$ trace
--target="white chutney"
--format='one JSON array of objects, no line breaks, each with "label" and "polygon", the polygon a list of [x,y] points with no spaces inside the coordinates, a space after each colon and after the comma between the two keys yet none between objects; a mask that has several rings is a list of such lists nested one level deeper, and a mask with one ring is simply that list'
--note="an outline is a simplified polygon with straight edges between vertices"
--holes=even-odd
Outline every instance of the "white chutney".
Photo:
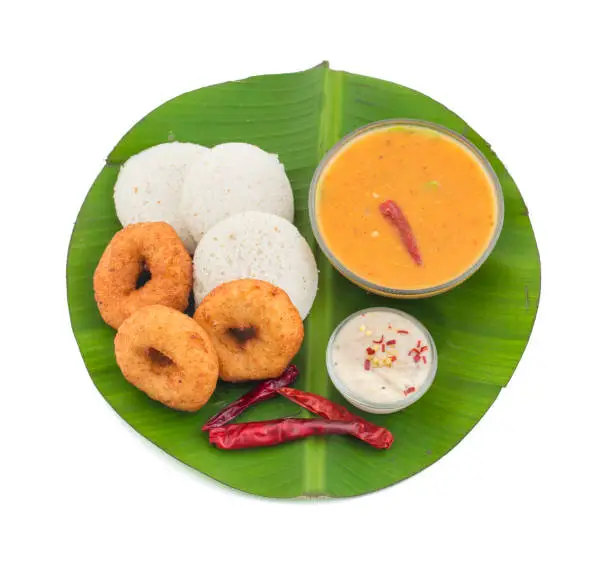
[{"label": "white chutney", "polygon": [[327,351],[327,367],[332,382],[348,401],[360,409],[373,413],[388,413],[397,411],[413,403],[423,395],[432,384],[437,369],[437,357],[434,342],[428,330],[415,318],[401,311],[388,308],[371,308],[352,315],[339,325],[330,339]]}]

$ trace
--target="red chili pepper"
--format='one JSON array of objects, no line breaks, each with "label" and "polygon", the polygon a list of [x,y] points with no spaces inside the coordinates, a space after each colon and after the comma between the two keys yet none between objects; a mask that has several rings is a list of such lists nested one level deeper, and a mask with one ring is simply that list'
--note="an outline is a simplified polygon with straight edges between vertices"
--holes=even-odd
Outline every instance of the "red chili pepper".
[{"label": "red chili pepper", "polygon": [[367,354],[370,355],[374,355],[376,352],[373,348],[369,347],[366,350]]},{"label": "red chili pepper", "polygon": [[392,362],[395,362],[397,359],[397,357],[395,356],[391,356],[390,358]]},{"label": "red chili pepper", "polygon": [[285,442],[308,437],[313,435],[334,434],[346,434],[358,436],[361,427],[358,421],[334,421],[318,419],[303,419],[285,418],[266,421],[232,424],[219,427],[211,428],[209,432],[209,442],[221,449],[237,449],[272,446]]},{"label": "red chili pepper", "polygon": [[387,200],[380,205],[379,209],[381,213],[399,232],[401,240],[409,253],[417,265],[422,265],[422,260],[414,234],[405,216],[400,208],[394,200]]},{"label": "red chili pepper", "polygon": [[360,429],[359,434],[353,435],[371,445],[378,448],[389,448],[393,441],[393,436],[390,431],[382,427],[376,425],[350,412],[344,407],[316,394],[292,388],[285,387],[278,390],[278,392],[300,406],[315,414],[332,421],[343,421],[356,422],[360,424]]},{"label": "red chili pepper", "polygon": [[421,340],[418,340],[417,344],[416,345],[417,348],[420,348],[421,346]]},{"label": "red chili pepper", "polygon": [[367,371],[369,371],[371,368],[371,361],[369,359],[365,359],[364,365],[364,369]]},{"label": "red chili pepper", "polygon": [[383,352],[384,353],[386,349],[386,345],[383,343],[381,348],[381,352]]},{"label": "red chili pepper", "polygon": [[426,351],[430,348],[429,347],[425,345],[426,346],[421,347],[420,350],[421,353]]},{"label": "red chili pepper", "polygon": [[422,359],[420,358],[422,358],[420,354],[416,354],[414,357],[414,362],[417,363]]},{"label": "red chili pepper", "polygon": [[381,335],[381,338],[378,340],[373,340],[373,343],[376,344],[382,344],[384,341],[384,335]]},{"label": "red chili pepper", "polygon": [[422,358],[424,364],[427,364],[427,360],[425,356],[420,357]]},{"label": "red chili pepper", "polygon": [[397,330],[397,333],[400,334],[404,335],[409,334],[409,331],[405,330]]},{"label": "red chili pepper", "polygon": [[416,391],[416,388],[414,387],[407,387],[403,392],[404,395],[406,396],[415,391]]},{"label": "red chili pepper", "polygon": [[241,414],[245,410],[249,407],[257,403],[268,399],[276,395],[277,390],[293,383],[297,377],[299,373],[296,366],[290,364],[280,377],[264,381],[213,416],[207,422],[202,428],[203,431],[224,425]]},{"label": "red chili pepper", "polygon": [[389,346],[394,345],[396,344],[396,340],[394,339],[390,340],[388,340],[386,344]]}]

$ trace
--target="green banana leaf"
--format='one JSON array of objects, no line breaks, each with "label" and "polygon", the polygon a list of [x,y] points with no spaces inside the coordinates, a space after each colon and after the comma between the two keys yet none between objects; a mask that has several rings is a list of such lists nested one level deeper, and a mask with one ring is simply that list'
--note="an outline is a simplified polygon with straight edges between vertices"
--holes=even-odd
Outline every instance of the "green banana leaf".
[{"label": "green banana leaf", "polygon": [[[535,319],[540,293],[540,260],[526,207],[513,180],[488,144],[454,113],[419,92],[385,81],[333,70],[325,63],[304,72],[254,77],[188,92],[162,105],[138,122],[113,149],[80,210],[70,244],[67,268],[68,299],[73,330],[93,383],[118,414],[137,431],[172,456],[204,474],[237,489],[268,497],[347,497],[375,491],[409,477],[437,461],[463,439],[487,411],[511,377],[523,353]],[[404,411],[384,416],[362,415],[392,430],[396,441],[388,451],[376,450],[354,439],[340,436],[307,439],[272,448],[224,451],[212,447],[200,429],[204,421],[251,386],[220,383],[209,403],[196,414],[169,410],[126,382],[116,364],[113,347],[114,331],[101,320],[94,299],[91,276],[106,245],[120,226],[114,211],[112,191],[121,163],[145,148],[172,140],[187,141],[209,146],[231,141],[250,142],[278,155],[285,165],[295,193],[297,226],[312,244],[320,269],[320,289],[312,311],[305,323],[306,337],[296,362],[302,374],[296,386],[323,395],[350,408],[330,383],[325,369],[325,347],[333,328],[350,313],[368,306],[391,305],[415,315],[430,329],[439,350],[439,368],[435,384],[421,400]],[[423,300],[391,301],[365,292],[338,275],[315,245],[308,220],[307,197],[310,179],[322,155],[342,136],[367,122],[396,117],[420,118],[447,126],[471,140],[487,157],[501,181],[505,197],[505,223],[498,245],[484,266],[468,282],[446,294]],[[278,397],[246,411],[240,421],[310,415],[287,400]]]}]

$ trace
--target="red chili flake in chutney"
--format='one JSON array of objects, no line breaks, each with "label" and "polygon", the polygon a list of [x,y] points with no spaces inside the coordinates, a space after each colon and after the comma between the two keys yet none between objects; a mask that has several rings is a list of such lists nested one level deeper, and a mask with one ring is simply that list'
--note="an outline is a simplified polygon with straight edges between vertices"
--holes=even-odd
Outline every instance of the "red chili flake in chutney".
[{"label": "red chili flake in chutney", "polygon": [[395,345],[396,344],[396,340],[394,339],[390,339],[392,340],[388,340],[386,344],[389,346]]},{"label": "red chili flake in chutney", "polygon": [[378,340],[373,340],[373,343],[376,344],[382,344],[384,341],[384,335],[381,335],[381,338]]},{"label": "red chili flake in chutney", "polygon": [[426,357],[421,354],[426,351],[430,348],[426,345],[421,347],[421,340],[417,341],[417,346],[409,351],[408,356],[412,356],[414,352],[414,362],[417,363],[422,360],[426,364],[427,362]]},{"label": "red chili flake in chutney", "polygon": [[403,244],[414,261],[418,266],[422,265],[422,260],[414,234],[410,225],[401,209],[394,200],[388,200],[379,205],[379,210],[383,217],[389,221],[398,231]]},{"label": "red chili flake in chutney", "polygon": [[373,348],[369,347],[366,350],[367,354],[370,355],[374,355],[376,351]]},{"label": "red chili flake in chutney", "polygon": [[368,359],[367,358],[364,362],[364,369],[367,371],[369,371],[371,367],[371,361]]},{"label": "red chili flake in chutney", "polygon": [[397,333],[400,334],[405,335],[409,334],[409,331],[405,330],[397,330]]},{"label": "red chili flake in chutney", "polygon": [[416,388],[411,386],[412,387],[409,387],[404,390],[403,389],[403,394],[406,396],[416,391]]}]

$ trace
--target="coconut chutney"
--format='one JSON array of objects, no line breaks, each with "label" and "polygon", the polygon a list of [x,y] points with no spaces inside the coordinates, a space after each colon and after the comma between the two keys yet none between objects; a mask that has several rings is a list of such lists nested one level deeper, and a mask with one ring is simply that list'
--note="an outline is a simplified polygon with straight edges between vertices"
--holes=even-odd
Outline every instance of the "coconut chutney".
[{"label": "coconut chutney", "polygon": [[437,364],[436,350],[430,334],[422,324],[407,314],[390,308],[372,308],[353,315],[340,325],[330,339],[327,357],[328,368],[332,381],[345,397],[356,406],[374,413],[396,411],[418,399],[429,387],[435,375]]}]

